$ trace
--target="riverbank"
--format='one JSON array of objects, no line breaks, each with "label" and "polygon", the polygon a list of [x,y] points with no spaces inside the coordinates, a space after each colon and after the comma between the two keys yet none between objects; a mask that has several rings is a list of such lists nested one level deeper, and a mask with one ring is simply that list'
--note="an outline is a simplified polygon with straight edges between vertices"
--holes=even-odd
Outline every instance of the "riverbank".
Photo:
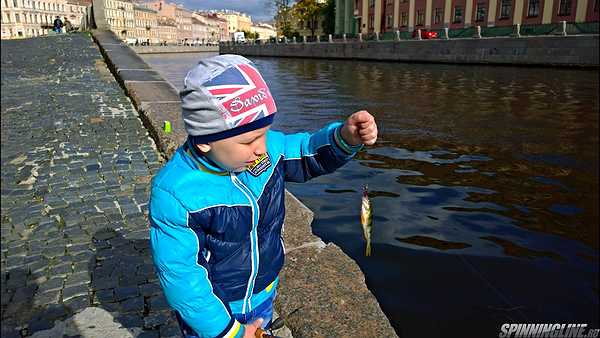
[{"label": "riverbank", "polygon": [[158,54],[181,53],[192,53],[215,52],[219,52],[219,46],[129,46],[138,54]]},{"label": "riverbank", "polygon": [[263,44],[258,45],[222,43],[219,50],[221,54],[238,54],[247,56],[289,57],[312,58],[369,60],[386,61],[466,64],[488,64],[536,66],[590,67],[599,68],[599,35],[561,36],[541,36],[516,38],[510,37],[454,39],[383,41],[303,43]]},{"label": "riverbank", "polygon": [[[369,335],[384,337],[396,336],[395,332],[376,300],[366,286],[364,276],[355,262],[346,255],[337,245],[323,243],[321,239],[312,234],[311,224],[314,214],[292,195],[286,193],[286,213],[284,239],[286,243],[286,263],[282,271],[279,291],[275,306],[276,310],[283,315],[294,313],[285,320],[295,337],[334,336],[356,336],[360,332],[369,332]],[[93,35],[113,73],[128,93],[161,151],[168,157],[186,138],[180,114],[179,98],[175,89],[152,69],[130,48],[120,43],[113,33],[105,31],[94,31]],[[162,131],[162,123],[166,120],[170,121],[174,131],[168,135]]]}]

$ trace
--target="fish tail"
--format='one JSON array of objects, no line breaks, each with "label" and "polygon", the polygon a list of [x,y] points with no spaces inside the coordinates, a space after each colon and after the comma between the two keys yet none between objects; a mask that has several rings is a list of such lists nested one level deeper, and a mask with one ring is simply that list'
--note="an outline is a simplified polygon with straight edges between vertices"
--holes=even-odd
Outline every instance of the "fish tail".
[{"label": "fish tail", "polygon": [[365,256],[371,256],[371,245],[370,241],[367,241],[366,245]]}]

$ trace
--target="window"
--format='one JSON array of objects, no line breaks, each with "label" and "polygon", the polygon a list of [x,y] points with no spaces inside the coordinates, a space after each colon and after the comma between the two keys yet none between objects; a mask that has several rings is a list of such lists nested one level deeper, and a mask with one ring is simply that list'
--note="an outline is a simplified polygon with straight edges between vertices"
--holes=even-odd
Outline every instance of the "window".
[{"label": "window", "polygon": [[369,29],[374,29],[374,14],[370,14],[368,19],[369,23]]},{"label": "window", "polygon": [[13,0],[13,7],[18,7],[18,3],[17,0]]},{"label": "window", "polygon": [[511,14],[512,6],[512,0],[501,0],[501,6],[500,15],[500,19],[509,19]]},{"label": "window", "polygon": [[15,14],[15,21],[16,23],[20,23],[20,18],[19,14]]},{"label": "window", "polygon": [[386,27],[388,28],[392,28],[393,22],[393,17],[392,15],[388,15],[387,18],[387,23]]},{"label": "window", "polygon": [[463,10],[462,6],[455,6],[454,10],[454,14],[453,23],[462,23],[463,17]]},{"label": "window", "polygon": [[401,27],[406,27],[408,24],[408,13],[406,12],[402,12],[401,15]]},{"label": "window", "polygon": [[539,14],[539,0],[529,0],[528,5],[528,12],[527,16],[530,17],[537,17]]},{"label": "window", "polygon": [[435,8],[434,15],[434,24],[438,24],[442,22],[443,14],[443,9],[441,8]]},{"label": "window", "polygon": [[476,16],[476,22],[480,22],[485,21],[486,11],[486,3],[484,2],[479,2],[477,3]]},{"label": "window", "polygon": [[423,26],[424,24],[424,10],[419,10],[417,11],[416,26]]},{"label": "window", "polygon": [[571,14],[571,10],[572,4],[571,0],[560,0],[559,5],[558,16],[570,16]]},{"label": "window", "polygon": [[375,0],[369,0],[369,7],[374,7],[375,3]]}]

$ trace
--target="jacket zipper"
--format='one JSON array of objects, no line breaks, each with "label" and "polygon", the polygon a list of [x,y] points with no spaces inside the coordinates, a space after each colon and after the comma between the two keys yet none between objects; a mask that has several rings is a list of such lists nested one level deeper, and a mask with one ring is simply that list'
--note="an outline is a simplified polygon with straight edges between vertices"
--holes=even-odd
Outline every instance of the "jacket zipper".
[{"label": "jacket zipper", "polygon": [[257,228],[260,212],[257,202],[252,193],[233,173],[230,174],[233,183],[247,197],[251,204],[252,216],[252,228],[250,233],[251,247],[251,260],[252,268],[246,291],[246,294],[244,298],[242,313],[244,314],[252,310],[251,298],[255,280],[258,273],[259,263],[259,252],[258,243]]}]

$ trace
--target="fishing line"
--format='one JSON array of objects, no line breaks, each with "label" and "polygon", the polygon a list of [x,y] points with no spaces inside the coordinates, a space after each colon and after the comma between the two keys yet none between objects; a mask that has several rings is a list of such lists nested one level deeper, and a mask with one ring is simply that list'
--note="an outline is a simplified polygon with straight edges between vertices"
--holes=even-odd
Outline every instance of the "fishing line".
[{"label": "fishing line", "polygon": [[[473,270],[478,276],[482,280],[486,283],[488,287],[494,291],[510,308],[510,309],[514,310],[520,314],[526,321],[526,322],[530,322],[523,312],[519,311],[522,306],[514,306],[503,293],[492,284],[480,271],[461,254],[457,254],[463,262]],[[516,321],[507,314],[507,316],[511,321],[516,322]]]}]

